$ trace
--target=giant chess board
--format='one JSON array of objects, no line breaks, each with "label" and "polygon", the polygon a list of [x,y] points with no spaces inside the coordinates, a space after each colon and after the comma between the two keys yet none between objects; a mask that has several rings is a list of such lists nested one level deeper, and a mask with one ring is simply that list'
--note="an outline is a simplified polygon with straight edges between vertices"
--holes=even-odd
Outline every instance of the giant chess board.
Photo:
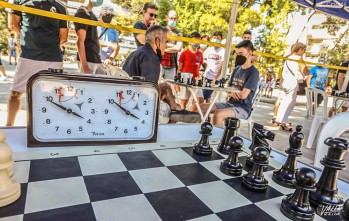
[{"label": "giant chess board", "polygon": [[[219,169],[220,163],[227,157],[217,152],[218,136],[210,139],[214,150],[211,156],[201,156],[194,154],[192,148],[196,140],[164,142],[161,138],[158,143],[152,144],[122,145],[118,146],[59,148],[48,148],[32,151],[14,153],[15,166],[13,179],[21,183],[22,193],[20,199],[13,204],[0,208],[0,221],[31,220],[79,220],[83,221],[94,220],[104,221],[109,220],[145,221],[168,220],[199,220],[203,221],[228,220],[282,220],[289,220],[280,211],[281,200],[287,195],[293,193],[294,189],[289,189],[276,184],[272,179],[273,168],[280,168],[286,157],[276,152],[272,152],[268,170],[264,174],[269,182],[268,190],[263,193],[250,192],[241,185],[241,177],[234,177],[223,174]],[[347,199],[349,195],[349,184],[339,180],[338,185],[341,196]],[[239,156],[240,163],[245,164],[246,156],[251,152],[245,147],[243,152]],[[316,215],[314,220],[341,220],[337,217],[323,217]],[[243,174],[250,170],[245,166]],[[318,178],[322,172],[316,171]],[[305,165],[298,163],[300,168]]]}]

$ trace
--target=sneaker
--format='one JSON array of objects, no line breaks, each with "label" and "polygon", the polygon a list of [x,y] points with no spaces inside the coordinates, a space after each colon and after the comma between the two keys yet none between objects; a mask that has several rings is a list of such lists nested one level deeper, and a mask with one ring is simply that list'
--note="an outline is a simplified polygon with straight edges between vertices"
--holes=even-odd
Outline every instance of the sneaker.
[{"label": "sneaker", "polygon": [[178,111],[172,111],[170,115],[170,121],[177,123],[177,122],[190,123],[196,123],[201,121],[201,118],[199,113],[195,112],[193,112],[185,110],[182,110]]}]

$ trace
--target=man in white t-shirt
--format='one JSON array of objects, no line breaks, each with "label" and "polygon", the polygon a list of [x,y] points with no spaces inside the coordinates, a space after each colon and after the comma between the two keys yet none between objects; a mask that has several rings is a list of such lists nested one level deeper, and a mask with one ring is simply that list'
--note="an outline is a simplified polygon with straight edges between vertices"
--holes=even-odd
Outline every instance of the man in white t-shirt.
[{"label": "man in white t-shirt", "polygon": [[[209,47],[204,53],[204,60],[207,65],[206,70],[205,68],[204,76],[211,85],[218,84],[218,83],[221,78],[221,71],[224,58],[225,50],[225,49],[221,47],[217,47],[213,46],[215,47]],[[211,39],[211,42],[217,43],[221,43],[222,39],[222,32],[216,31],[213,35]],[[205,99],[206,103],[209,103],[213,92],[212,90],[203,90],[204,101]]]}]

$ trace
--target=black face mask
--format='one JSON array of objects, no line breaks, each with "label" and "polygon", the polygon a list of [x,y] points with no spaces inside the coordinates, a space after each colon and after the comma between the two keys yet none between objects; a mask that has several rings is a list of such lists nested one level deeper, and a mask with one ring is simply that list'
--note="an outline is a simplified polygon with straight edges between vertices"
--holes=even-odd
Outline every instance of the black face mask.
[{"label": "black face mask", "polygon": [[241,55],[237,55],[236,58],[236,62],[235,62],[237,66],[242,65],[247,61],[247,58],[245,56]]},{"label": "black face mask", "polygon": [[103,18],[102,19],[104,23],[109,23],[107,24],[111,23],[113,16],[109,15],[105,15],[101,17]]}]

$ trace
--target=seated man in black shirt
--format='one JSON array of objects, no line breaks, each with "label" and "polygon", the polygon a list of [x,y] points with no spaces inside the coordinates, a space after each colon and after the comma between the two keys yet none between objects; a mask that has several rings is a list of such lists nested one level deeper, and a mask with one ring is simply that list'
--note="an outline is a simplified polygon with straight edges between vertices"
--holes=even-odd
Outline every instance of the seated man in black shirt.
[{"label": "seated man in black shirt", "polygon": [[151,27],[146,31],[145,38],[145,46],[141,47],[129,55],[125,62],[123,66],[123,70],[129,74],[129,76],[141,76],[145,78],[145,80],[158,84],[160,73],[160,67],[162,56],[166,48],[167,42],[167,35],[168,31],[167,29],[157,25]]},{"label": "seated man in black shirt", "polygon": [[[134,24],[134,28],[142,30],[147,30],[148,28],[157,24],[156,20],[158,7],[157,7],[155,3],[150,2],[146,2],[143,7],[142,13],[143,15],[143,20],[141,21],[139,21]],[[137,45],[137,49],[145,44],[145,36],[144,34],[140,34],[136,33],[134,34],[136,45]]]}]

